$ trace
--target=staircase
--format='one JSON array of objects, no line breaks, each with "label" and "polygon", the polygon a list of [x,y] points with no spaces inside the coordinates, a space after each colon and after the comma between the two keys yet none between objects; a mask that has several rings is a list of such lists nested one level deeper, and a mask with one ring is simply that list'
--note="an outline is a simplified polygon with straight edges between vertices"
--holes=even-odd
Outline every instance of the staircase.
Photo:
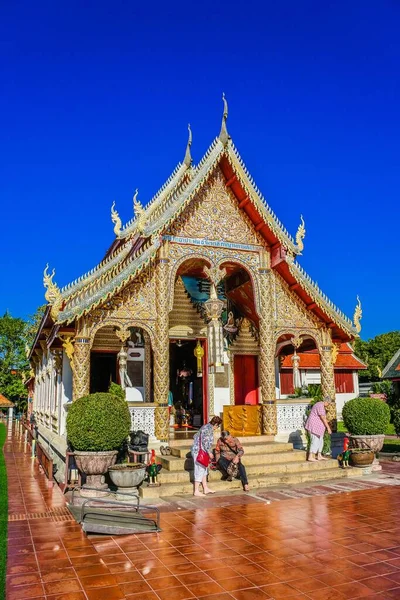
[{"label": "staircase", "polygon": [[[301,450],[294,450],[292,443],[280,443],[272,441],[270,437],[263,436],[241,438],[245,453],[243,460],[247,472],[250,489],[282,485],[286,485],[348,477],[351,473],[351,469],[339,469],[337,460],[331,460],[315,462],[306,462],[306,452]],[[157,462],[161,463],[163,468],[159,476],[160,487],[148,487],[144,485],[140,489],[140,495],[144,498],[167,497],[184,494],[192,494],[193,462],[190,452],[192,442],[188,439],[176,439],[170,443],[172,454],[168,456],[157,456]],[[222,472],[209,470],[209,477],[210,486],[214,490],[220,492],[227,492],[241,489],[241,483],[238,479],[231,482],[221,481]]]}]

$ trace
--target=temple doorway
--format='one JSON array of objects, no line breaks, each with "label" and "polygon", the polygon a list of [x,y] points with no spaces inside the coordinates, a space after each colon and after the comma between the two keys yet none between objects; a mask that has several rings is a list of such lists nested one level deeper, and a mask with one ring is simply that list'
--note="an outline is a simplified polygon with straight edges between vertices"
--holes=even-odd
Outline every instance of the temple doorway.
[{"label": "temple doorway", "polygon": [[175,426],[187,428],[191,427],[198,428],[203,424],[204,406],[204,376],[198,376],[197,369],[197,360],[194,353],[196,346],[197,340],[184,339],[180,340],[170,340],[170,390],[175,411]]},{"label": "temple doorway", "polygon": [[254,355],[240,355],[238,354],[233,356],[234,362],[234,393],[235,405],[253,405],[258,404],[259,400],[258,361],[258,357]]},{"label": "temple doorway", "polygon": [[116,353],[106,352],[92,352],[91,353],[90,378],[90,393],[103,392],[107,392],[111,382],[116,382],[116,375],[117,357]]}]

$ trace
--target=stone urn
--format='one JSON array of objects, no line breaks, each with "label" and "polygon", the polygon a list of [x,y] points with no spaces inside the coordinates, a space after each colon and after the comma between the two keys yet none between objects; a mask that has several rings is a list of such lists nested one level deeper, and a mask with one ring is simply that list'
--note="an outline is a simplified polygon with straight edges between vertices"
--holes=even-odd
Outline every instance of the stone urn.
[{"label": "stone urn", "polygon": [[[74,453],[76,464],[79,470],[86,475],[86,482],[83,486],[81,492],[81,496],[88,497],[108,495],[108,486],[105,482],[105,474],[110,467],[115,464],[118,452],[115,450],[110,451],[93,452],[75,451]],[[95,488],[94,491],[85,488]]]},{"label": "stone urn", "polygon": [[133,495],[137,498],[139,494],[138,488],[144,480],[146,475],[146,465],[142,463],[128,463],[124,464],[121,464],[110,466],[108,470],[109,476],[112,482],[117,488],[116,500],[133,501],[131,500],[137,501],[130,495]]},{"label": "stone urn", "polygon": [[375,458],[375,454],[372,450],[364,449],[357,450],[352,450],[350,457],[350,462],[352,466],[361,468],[366,467],[372,465]]},{"label": "stone urn", "polygon": [[382,448],[384,443],[385,435],[383,434],[381,435],[350,435],[349,437],[350,441],[349,445],[351,449],[360,449],[372,450],[375,454],[379,452]]}]

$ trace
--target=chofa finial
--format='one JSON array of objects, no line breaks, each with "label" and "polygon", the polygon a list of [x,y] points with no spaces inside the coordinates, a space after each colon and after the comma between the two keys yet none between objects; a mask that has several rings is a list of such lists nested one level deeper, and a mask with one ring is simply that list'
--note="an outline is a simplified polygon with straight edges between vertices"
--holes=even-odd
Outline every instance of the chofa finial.
[{"label": "chofa finial", "polygon": [[146,213],[144,208],[142,204],[138,198],[138,189],[136,189],[133,199],[133,203],[135,219],[136,223],[136,229],[139,233],[143,232],[145,225],[146,217]]},{"label": "chofa finial", "polygon": [[357,297],[357,305],[356,305],[354,314],[353,319],[355,327],[357,333],[360,333],[361,329],[361,322],[360,324],[362,317],[362,308],[360,300],[358,294]]},{"label": "chofa finial", "polygon": [[188,140],[184,159],[184,163],[188,168],[191,166],[192,162],[191,150],[192,140],[192,133],[191,128],[189,123],[188,125]]},{"label": "chofa finial", "polygon": [[53,319],[56,320],[61,306],[61,292],[57,284],[53,280],[55,273],[54,267],[51,274],[48,273],[48,269],[49,265],[47,263],[43,273],[43,283],[46,290],[45,294],[45,298],[47,302],[51,305],[51,309],[50,313]]},{"label": "chofa finial", "polygon": [[226,145],[230,138],[229,134],[228,133],[226,123],[228,115],[228,104],[224,93],[223,92],[222,98],[224,106],[221,128],[219,136],[220,141],[225,145]]},{"label": "chofa finial", "polygon": [[296,234],[296,238],[297,250],[298,254],[301,254],[304,248],[303,240],[306,233],[305,224],[302,214],[300,217],[301,221]]},{"label": "chofa finial", "polygon": [[115,208],[115,201],[113,201],[113,203],[111,207],[111,219],[114,224],[114,232],[117,237],[120,235],[122,226],[122,222],[116,209]]}]

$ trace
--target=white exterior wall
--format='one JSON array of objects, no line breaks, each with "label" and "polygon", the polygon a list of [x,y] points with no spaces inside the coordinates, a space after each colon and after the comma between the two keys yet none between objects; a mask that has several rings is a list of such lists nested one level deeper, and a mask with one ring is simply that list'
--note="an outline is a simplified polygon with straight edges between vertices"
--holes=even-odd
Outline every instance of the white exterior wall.
[{"label": "white exterior wall", "polygon": [[72,402],[72,371],[69,359],[63,351],[62,378],[60,386],[61,389],[60,394],[61,398],[60,407],[60,424],[59,435],[65,435],[65,431],[66,411],[63,405],[68,402]]}]

